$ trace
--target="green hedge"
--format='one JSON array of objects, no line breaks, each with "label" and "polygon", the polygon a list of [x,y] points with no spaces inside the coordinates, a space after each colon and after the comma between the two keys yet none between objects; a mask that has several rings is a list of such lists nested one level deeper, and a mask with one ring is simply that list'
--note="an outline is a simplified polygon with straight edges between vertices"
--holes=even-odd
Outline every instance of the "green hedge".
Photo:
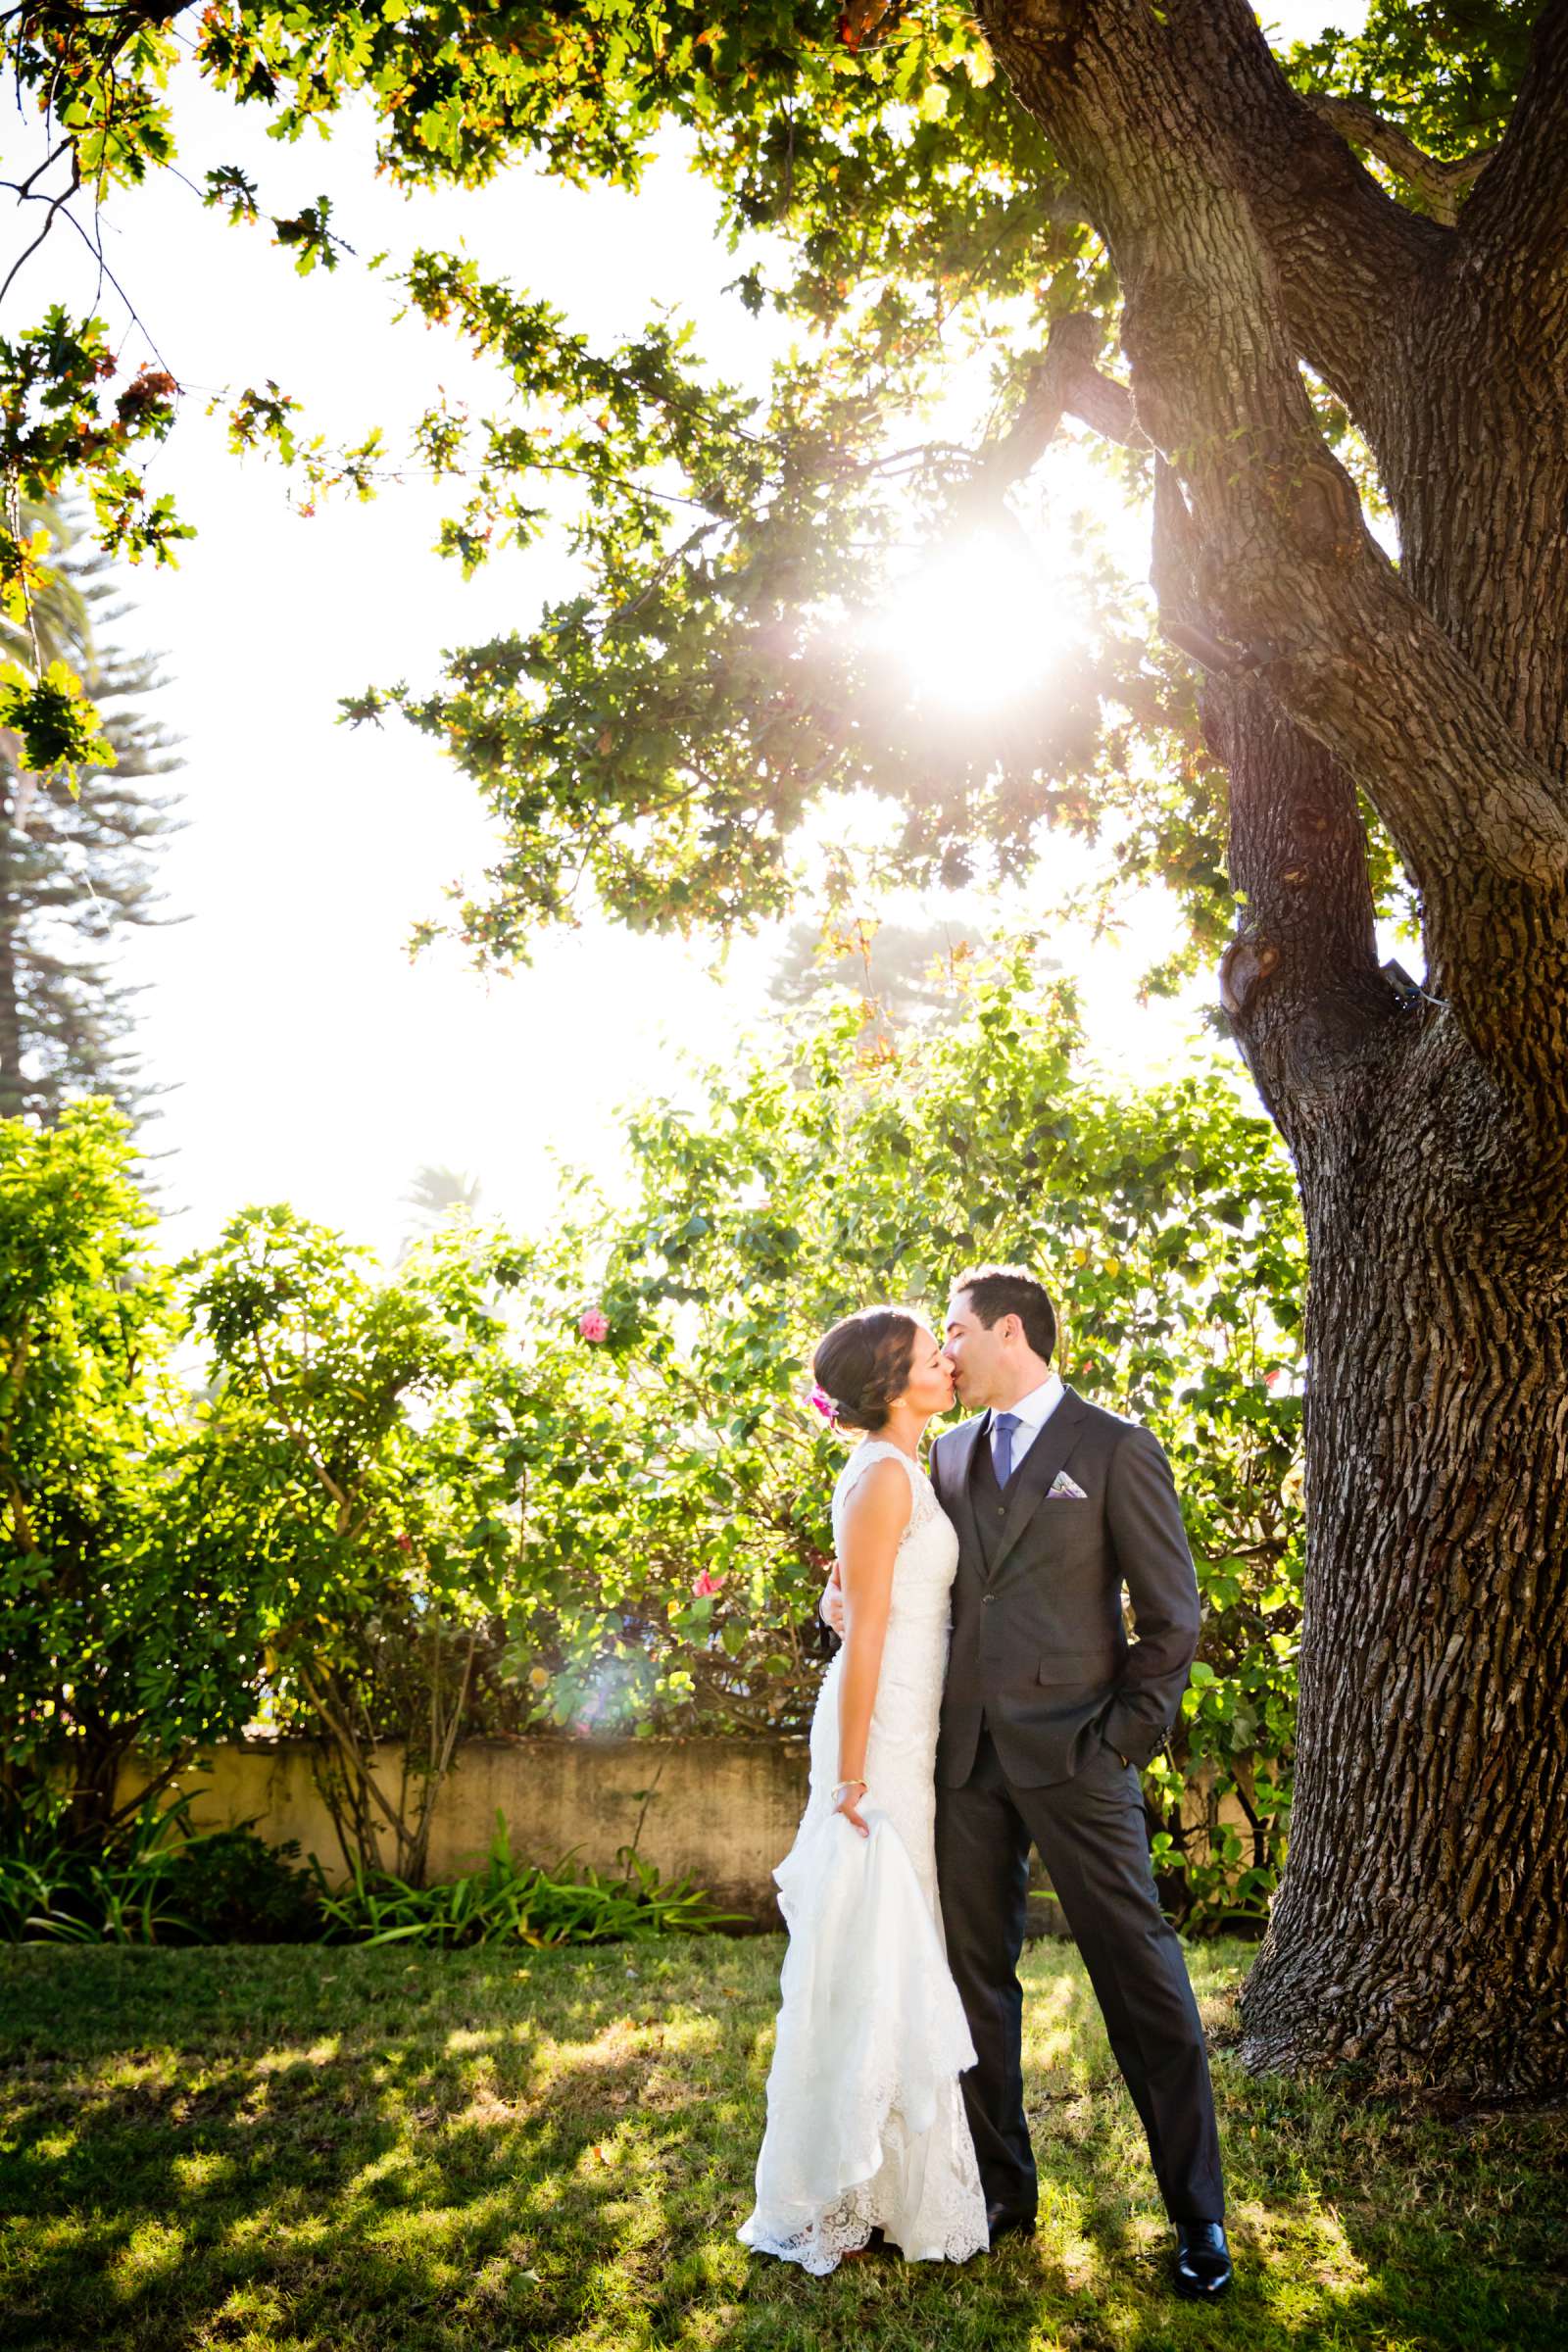
[{"label": "green hedge", "polygon": [[[1039,984],[1019,958],[966,979],[949,1024],[898,1035],[855,1004],[801,1014],[699,1084],[695,1108],[646,1102],[627,1121],[630,1196],[612,1208],[583,1185],[554,1232],[526,1241],[457,1217],[388,1272],[343,1238],[277,1205],[242,1211],[212,1250],[168,1271],[129,1177],[125,1123],[104,1103],[78,1105],[51,1132],[0,1125],[0,1318],[9,1409],[0,1416],[2,1787],[35,1812],[65,1788],[67,1840],[113,1844],[115,1775],[132,1747],[171,1764],[258,1718],[280,1735],[307,1734],[349,1865],[421,1886],[433,1799],[462,1737],[518,1731],[766,1734],[803,1728],[822,1666],[815,1606],[831,1551],[828,1503],[843,1446],[805,1401],[813,1338],[852,1305],[894,1297],[940,1311],[952,1272],[978,1257],[1034,1265],[1059,1299],[1064,1373],[1097,1400],[1150,1422],[1173,1458],[1206,1614],[1173,1752],[1146,1776],[1155,1855],[1173,1908],[1197,1928],[1261,1916],[1284,1853],[1299,1615],[1300,1236],[1285,1154],[1217,1054],[1137,1092],[1085,1064],[1071,992]],[[1200,1761],[1249,1816],[1248,1834],[1184,1831],[1177,1798]],[[170,1370],[181,1338],[205,1351],[206,1383],[191,1394]],[[383,1787],[375,1744],[393,1739],[412,1761],[396,1788]]]}]

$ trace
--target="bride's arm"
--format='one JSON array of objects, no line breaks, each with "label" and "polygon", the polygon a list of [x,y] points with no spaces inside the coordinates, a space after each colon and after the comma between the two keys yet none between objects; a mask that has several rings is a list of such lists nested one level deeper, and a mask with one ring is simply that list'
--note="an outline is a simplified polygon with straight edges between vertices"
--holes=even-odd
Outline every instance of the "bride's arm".
[{"label": "bride's arm", "polygon": [[908,1479],[897,1460],[884,1459],[867,1468],[846,1508],[841,1564],[846,1615],[845,1647],[840,1667],[838,1781],[842,1794],[836,1807],[863,1836],[868,1834],[857,1808],[865,1791],[864,1773],[866,1750],[890,1608],[895,1556],[910,1516],[911,1501]]}]

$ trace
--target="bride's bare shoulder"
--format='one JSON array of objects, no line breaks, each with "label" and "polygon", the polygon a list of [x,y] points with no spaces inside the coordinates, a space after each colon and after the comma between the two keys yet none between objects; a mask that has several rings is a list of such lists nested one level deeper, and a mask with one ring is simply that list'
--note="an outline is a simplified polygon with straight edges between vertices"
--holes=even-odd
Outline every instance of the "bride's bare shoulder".
[{"label": "bride's bare shoulder", "polygon": [[906,1520],[913,1502],[909,1472],[914,1466],[893,1446],[880,1444],[858,1449],[840,1474],[838,1493],[845,1508],[859,1519]]}]

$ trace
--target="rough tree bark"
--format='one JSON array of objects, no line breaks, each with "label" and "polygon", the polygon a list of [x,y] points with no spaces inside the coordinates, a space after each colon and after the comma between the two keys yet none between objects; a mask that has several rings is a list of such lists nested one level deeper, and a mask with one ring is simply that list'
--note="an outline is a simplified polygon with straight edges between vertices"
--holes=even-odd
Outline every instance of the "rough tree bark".
[{"label": "rough tree bark", "polygon": [[[1202,721],[1231,777],[1231,873],[1247,910],[1220,976],[1235,1033],[1297,1165],[1309,1242],[1306,1576],[1296,1792],[1287,1872],[1242,2002],[1246,2060],[1295,2070],[1356,2063],[1378,2082],[1434,2082],[1477,2095],[1535,2095],[1568,2075],[1568,0],[1548,0],[1508,136],[1479,171],[1445,173],[1442,220],[1402,210],[1356,161],[1333,117],[1291,91],[1244,0],[981,0],[980,16],[1017,98],[1040,119],[1120,272],[1133,428],[1157,451],[1155,594],[1178,642],[1209,648]],[[1420,895],[1429,968],[1418,994],[1378,969],[1358,786],[1386,822]],[[1356,492],[1315,429],[1300,371],[1303,360],[1343,398],[1373,451],[1401,534],[1397,569],[1366,531]]]}]

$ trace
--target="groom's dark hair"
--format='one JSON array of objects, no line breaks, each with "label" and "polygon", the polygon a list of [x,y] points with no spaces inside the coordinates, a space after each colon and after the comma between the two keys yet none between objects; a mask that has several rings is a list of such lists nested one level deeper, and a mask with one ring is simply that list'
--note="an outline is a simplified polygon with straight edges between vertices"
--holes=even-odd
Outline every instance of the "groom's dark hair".
[{"label": "groom's dark hair", "polygon": [[1056,1317],[1045,1286],[1021,1267],[990,1264],[960,1273],[952,1284],[952,1294],[965,1293],[980,1323],[990,1330],[1005,1314],[1017,1314],[1032,1351],[1049,1363],[1056,1343]]}]

